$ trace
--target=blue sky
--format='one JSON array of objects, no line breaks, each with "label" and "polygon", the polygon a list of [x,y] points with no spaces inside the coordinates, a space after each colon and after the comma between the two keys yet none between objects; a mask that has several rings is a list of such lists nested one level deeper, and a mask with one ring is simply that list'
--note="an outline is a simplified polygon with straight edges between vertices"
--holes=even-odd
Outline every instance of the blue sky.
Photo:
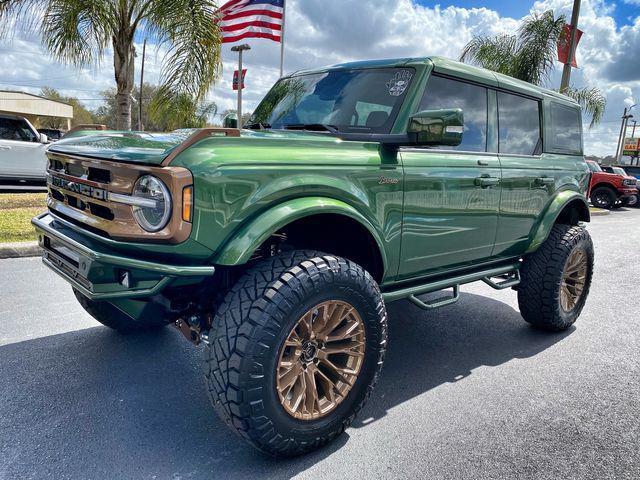
[{"label": "blue sky", "polygon": [[432,7],[439,5],[443,8],[450,6],[455,6],[465,8],[486,8],[497,11],[503,15],[515,18],[520,18],[529,12],[533,2],[514,0],[445,0],[441,1],[423,0],[418,0],[417,3],[425,6]]},{"label": "blue sky", "polygon": [[[455,6],[465,8],[487,8],[499,12],[501,15],[513,18],[520,18],[528,13],[534,3],[533,1],[511,0],[417,0],[417,3],[429,7],[433,7],[439,5],[443,8],[450,6]],[[632,23],[640,14],[640,1],[636,0],[619,0],[616,2],[607,2],[608,6],[613,9],[610,14],[616,21],[619,26]]]}]

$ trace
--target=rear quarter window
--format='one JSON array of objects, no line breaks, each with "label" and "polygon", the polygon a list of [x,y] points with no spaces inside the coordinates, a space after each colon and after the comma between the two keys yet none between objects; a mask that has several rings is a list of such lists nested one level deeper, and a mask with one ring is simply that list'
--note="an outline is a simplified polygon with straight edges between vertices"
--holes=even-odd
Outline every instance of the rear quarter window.
[{"label": "rear quarter window", "polygon": [[581,113],[579,108],[574,107],[554,102],[551,102],[550,106],[551,126],[551,131],[549,137],[549,145],[551,150],[555,152],[581,155],[583,151],[582,142],[582,134]]}]

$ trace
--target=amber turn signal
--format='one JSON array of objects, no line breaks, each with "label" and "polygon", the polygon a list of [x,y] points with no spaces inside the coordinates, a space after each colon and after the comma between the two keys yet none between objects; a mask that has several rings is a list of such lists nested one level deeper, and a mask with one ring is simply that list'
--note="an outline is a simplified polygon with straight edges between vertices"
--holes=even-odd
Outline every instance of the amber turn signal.
[{"label": "amber turn signal", "polygon": [[193,185],[184,188],[183,190],[182,213],[182,217],[183,221],[191,223],[193,215]]}]

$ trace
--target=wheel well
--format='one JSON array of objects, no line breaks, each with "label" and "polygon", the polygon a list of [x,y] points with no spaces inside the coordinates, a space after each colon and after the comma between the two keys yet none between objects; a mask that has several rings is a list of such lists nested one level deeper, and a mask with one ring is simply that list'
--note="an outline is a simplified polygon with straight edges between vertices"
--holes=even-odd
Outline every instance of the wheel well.
[{"label": "wheel well", "polygon": [[358,264],[372,275],[377,282],[381,281],[384,274],[384,262],[376,240],[362,224],[352,218],[338,214],[317,214],[297,220],[285,226],[277,232],[277,236],[281,236],[285,246],[296,249],[309,249],[321,251],[348,259]]},{"label": "wheel well", "polygon": [[617,190],[616,187],[611,184],[607,183],[599,183],[594,185],[593,185],[591,189],[591,193],[597,189],[600,188],[606,188],[612,191],[617,194]]},{"label": "wheel well", "polygon": [[580,200],[575,200],[568,203],[563,209],[557,219],[556,223],[567,225],[577,225],[580,221],[589,222],[590,220],[590,213],[588,207]]}]

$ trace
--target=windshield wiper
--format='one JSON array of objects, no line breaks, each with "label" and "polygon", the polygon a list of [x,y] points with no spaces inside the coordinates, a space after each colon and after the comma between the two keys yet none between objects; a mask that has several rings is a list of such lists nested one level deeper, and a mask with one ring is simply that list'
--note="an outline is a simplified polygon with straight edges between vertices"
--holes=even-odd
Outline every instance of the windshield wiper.
[{"label": "windshield wiper", "polygon": [[266,123],[258,122],[254,123],[252,123],[244,126],[244,128],[249,129],[256,129],[261,130],[270,129],[271,125]]},{"label": "windshield wiper", "polygon": [[332,133],[338,133],[339,129],[334,125],[317,123],[315,124],[288,124],[283,126],[283,129],[290,130],[295,130],[318,131],[326,131]]}]

